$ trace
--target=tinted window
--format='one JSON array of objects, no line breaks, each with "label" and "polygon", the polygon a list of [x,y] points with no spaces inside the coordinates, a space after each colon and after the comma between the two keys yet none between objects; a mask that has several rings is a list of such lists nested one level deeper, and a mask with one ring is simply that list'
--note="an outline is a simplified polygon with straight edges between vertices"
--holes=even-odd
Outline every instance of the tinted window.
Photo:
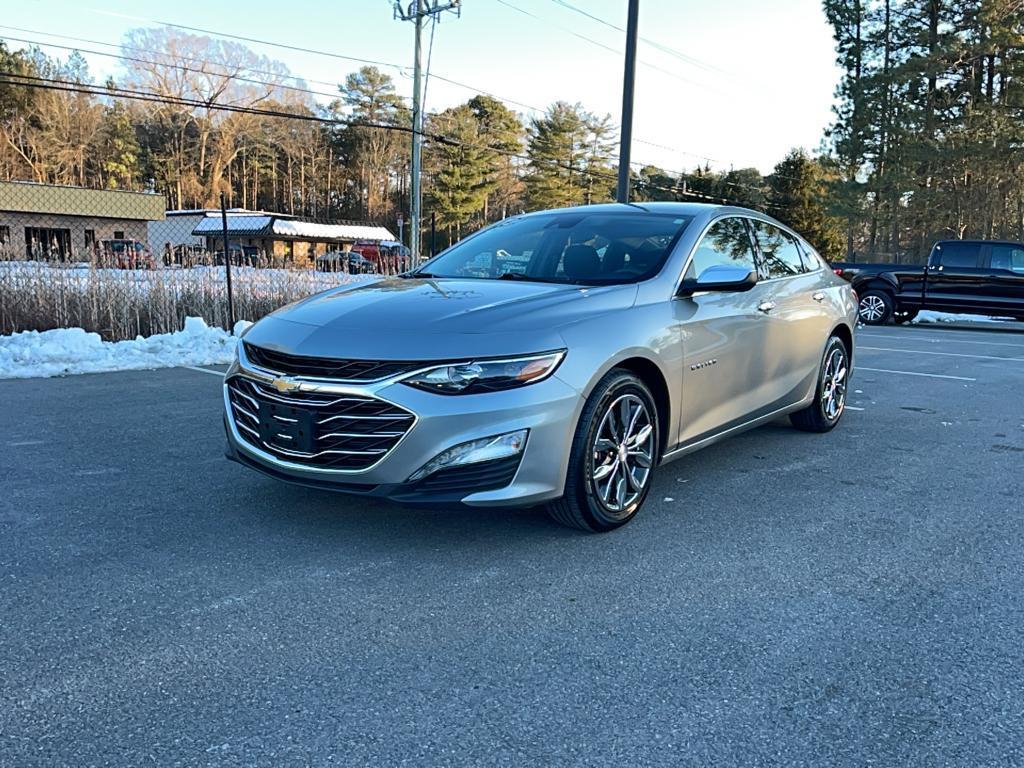
[{"label": "tinted window", "polygon": [[993,244],[991,255],[991,268],[996,269],[1008,270],[1018,273],[1024,274],[1024,246],[1001,244]]},{"label": "tinted window", "polygon": [[492,226],[472,237],[455,245],[424,265],[420,271],[438,277],[465,277],[483,279],[520,279],[593,285],[637,282],[654,276],[661,268],[673,244],[692,217],[643,213],[601,213],[578,209],[511,219]]},{"label": "tinted window", "polygon": [[823,265],[821,258],[809,245],[801,241],[798,241],[805,271],[810,272],[820,269]]},{"label": "tinted window", "polygon": [[802,273],[804,269],[800,251],[794,239],[779,228],[761,221],[754,220],[753,224],[761,255],[761,276],[765,279],[788,277]]},{"label": "tinted window", "polygon": [[687,270],[685,278],[690,280],[695,279],[707,268],[718,265],[744,266],[751,270],[755,270],[755,265],[752,244],[745,222],[742,218],[731,217],[716,222],[706,233],[694,252],[691,264]]},{"label": "tinted window", "polygon": [[972,268],[978,266],[980,250],[980,244],[967,242],[948,242],[939,245],[939,254],[940,264],[946,267]]}]

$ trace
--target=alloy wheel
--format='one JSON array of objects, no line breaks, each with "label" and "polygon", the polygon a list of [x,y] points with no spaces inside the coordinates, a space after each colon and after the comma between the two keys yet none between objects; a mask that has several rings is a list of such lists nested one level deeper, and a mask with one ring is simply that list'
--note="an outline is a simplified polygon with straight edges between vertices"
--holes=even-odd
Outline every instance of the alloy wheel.
[{"label": "alloy wheel", "polygon": [[886,306],[882,298],[876,295],[867,295],[860,300],[859,307],[859,314],[862,320],[866,322],[878,322],[885,314],[886,310]]},{"label": "alloy wheel", "polygon": [[829,353],[825,363],[822,377],[821,404],[823,415],[831,422],[837,420],[845,407],[848,368],[845,350],[838,346]]},{"label": "alloy wheel", "polygon": [[594,492],[603,507],[613,514],[624,514],[642,495],[649,480],[654,463],[654,426],[650,412],[640,397],[632,394],[626,394],[617,398],[608,406],[596,432],[592,449],[592,466],[590,477]]}]

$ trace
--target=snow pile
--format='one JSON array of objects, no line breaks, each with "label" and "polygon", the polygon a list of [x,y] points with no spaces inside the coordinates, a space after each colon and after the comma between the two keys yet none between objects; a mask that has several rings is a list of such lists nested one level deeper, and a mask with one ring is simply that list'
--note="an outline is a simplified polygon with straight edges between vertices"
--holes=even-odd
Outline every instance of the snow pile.
[{"label": "snow pile", "polygon": [[924,323],[942,323],[965,322],[995,322],[1007,320],[1011,320],[1013,318],[996,317],[968,314],[956,314],[926,310],[922,310],[912,322],[913,324]]},{"label": "snow pile", "polygon": [[[237,338],[222,329],[209,327],[201,318],[187,317],[182,331],[118,342],[104,342],[97,333],[89,333],[80,328],[70,328],[45,331],[27,331],[0,337],[0,378],[23,378],[56,376],[70,374],[227,363],[232,359]],[[235,326],[236,335],[251,324],[240,320]]]}]

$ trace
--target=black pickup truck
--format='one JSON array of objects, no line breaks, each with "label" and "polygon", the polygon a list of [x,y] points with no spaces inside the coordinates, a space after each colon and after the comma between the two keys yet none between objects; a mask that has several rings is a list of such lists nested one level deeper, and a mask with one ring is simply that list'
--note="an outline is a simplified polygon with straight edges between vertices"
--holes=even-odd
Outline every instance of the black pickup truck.
[{"label": "black pickup truck", "polygon": [[849,280],[859,297],[859,313],[862,322],[873,325],[882,324],[894,319],[898,322],[910,322],[922,310],[986,315],[1024,320],[1024,244],[1004,241],[950,240],[935,242],[926,265],[868,264],[837,262],[832,265],[835,272]]}]

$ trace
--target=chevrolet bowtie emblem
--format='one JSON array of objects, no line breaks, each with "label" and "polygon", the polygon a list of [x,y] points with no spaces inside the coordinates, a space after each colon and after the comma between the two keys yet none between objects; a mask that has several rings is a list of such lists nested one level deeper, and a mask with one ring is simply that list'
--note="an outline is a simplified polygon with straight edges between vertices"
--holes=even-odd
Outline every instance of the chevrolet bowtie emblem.
[{"label": "chevrolet bowtie emblem", "polygon": [[298,390],[300,386],[298,382],[293,379],[284,377],[273,378],[272,384],[277,391],[281,393],[289,393]]}]

